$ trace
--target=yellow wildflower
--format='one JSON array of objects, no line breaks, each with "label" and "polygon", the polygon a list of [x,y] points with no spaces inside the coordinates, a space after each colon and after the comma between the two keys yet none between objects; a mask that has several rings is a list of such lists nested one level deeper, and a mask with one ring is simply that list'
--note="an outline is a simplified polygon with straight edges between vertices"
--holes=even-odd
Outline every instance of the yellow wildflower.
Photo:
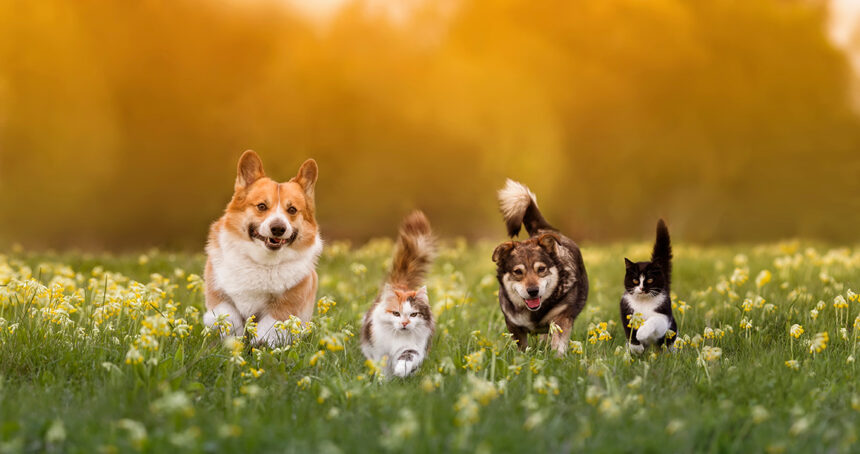
[{"label": "yellow wildflower", "polygon": [[809,349],[810,353],[819,353],[826,349],[829,339],[829,334],[825,331],[816,334],[810,345]]},{"label": "yellow wildflower", "polygon": [[795,338],[799,338],[804,332],[804,330],[802,326],[798,324],[793,324],[790,329],[790,335]]}]

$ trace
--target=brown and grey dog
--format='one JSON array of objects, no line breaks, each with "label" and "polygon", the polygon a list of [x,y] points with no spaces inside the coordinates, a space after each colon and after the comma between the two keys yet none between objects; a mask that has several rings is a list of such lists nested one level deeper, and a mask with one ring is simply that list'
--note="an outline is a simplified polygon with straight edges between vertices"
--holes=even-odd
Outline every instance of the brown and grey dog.
[{"label": "brown and grey dog", "polygon": [[515,238],[523,225],[530,236],[527,240],[505,242],[498,246],[493,253],[493,260],[497,266],[497,277],[500,284],[499,301],[508,328],[522,351],[527,347],[527,334],[548,333],[551,323],[559,327],[551,332],[551,347],[560,356],[566,353],[574,321],[584,307],[588,294],[588,279],[580,251],[575,242],[563,235],[546,221],[538,209],[535,196],[525,185],[509,179],[505,187],[498,192],[501,210],[510,236]]}]

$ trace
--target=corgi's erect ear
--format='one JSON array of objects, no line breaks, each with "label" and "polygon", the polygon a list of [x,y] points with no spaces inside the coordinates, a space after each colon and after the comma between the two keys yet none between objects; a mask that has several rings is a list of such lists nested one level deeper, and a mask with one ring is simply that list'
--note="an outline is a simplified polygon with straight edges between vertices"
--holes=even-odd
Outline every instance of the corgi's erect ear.
[{"label": "corgi's erect ear", "polygon": [[514,247],[514,242],[506,242],[499,245],[493,252],[492,259],[494,263],[499,263],[501,259],[507,255]]},{"label": "corgi's erect ear", "polygon": [[301,186],[310,199],[314,199],[314,189],[318,176],[318,167],[316,161],[312,159],[307,159],[300,167],[297,175],[293,180]]},{"label": "corgi's erect ear", "polygon": [[235,190],[237,191],[246,188],[265,175],[262,162],[259,156],[253,150],[248,150],[243,153],[238,162],[237,177],[235,185]]}]

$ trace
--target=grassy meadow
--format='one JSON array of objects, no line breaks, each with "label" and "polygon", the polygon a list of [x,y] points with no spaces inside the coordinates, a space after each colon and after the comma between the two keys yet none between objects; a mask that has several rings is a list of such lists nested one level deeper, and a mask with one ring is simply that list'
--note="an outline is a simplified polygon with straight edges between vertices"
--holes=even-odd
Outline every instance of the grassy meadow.
[{"label": "grassy meadow", "polygon": [[380,239],[356,249],[345,243],[330,243],[321,257],[319,301],[312,324],[285,323],[296,339],[292,346],[274,350],[249,346],[240,339],[225,339],[202,327],[202,256],[153,251],[133,256],[9,252],[0,259],[0,452],[384,452],[729,452],[857,452],[860,427],[860,391],[856,361],[860,327],[860,249],[799,242],[725,247],[675,246],[674,305],[679,327],[676,353],[648,351],[638,358],[626,354],[618,304],[623,288],[624,258],[647,259],[651,244],[583,245],[583,252],[592,287],[587,306],[576,322],[568,356],[556,359],[537,337],[523,354],[508,339],[496,297],[497,285],[490,256],[494,244],[452,241],[441,251],[428,282],[438,329],[428,358],[416,374],[405,380],[383,378],[359,351],[360,318],[374,297],[390,262],[392,242]]}]

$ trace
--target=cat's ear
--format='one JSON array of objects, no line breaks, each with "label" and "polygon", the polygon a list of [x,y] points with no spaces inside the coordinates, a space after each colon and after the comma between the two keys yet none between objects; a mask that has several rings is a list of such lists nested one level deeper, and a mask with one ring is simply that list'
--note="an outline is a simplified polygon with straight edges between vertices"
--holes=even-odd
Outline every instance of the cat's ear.
[{"label": "cat's ear", "polygon": [[553,254],[557,253],[557,248],[560,241],[559,236],[553,233],[547,233],[540,236],[538,240],[539,245],[549,253]]},{"label": "cat's ear", "polygon": [[514,247],[514,242],[505,242],[496,247],[493,253],[492,258],[493,262],[498,264],[501,260],[509,254]]},{"label": "cat's ear", "polygon": [[624,259],[626,268],[628,268],[628,269],[634,265],[634,263],[627,258],[625,257]]},{"label": "cat's ear", "polygon": [[426,304],[429,304],[429,300],[427,288],[426,286],[422,286],[417,290],[415,295],[415,299],[422,302]]}]

